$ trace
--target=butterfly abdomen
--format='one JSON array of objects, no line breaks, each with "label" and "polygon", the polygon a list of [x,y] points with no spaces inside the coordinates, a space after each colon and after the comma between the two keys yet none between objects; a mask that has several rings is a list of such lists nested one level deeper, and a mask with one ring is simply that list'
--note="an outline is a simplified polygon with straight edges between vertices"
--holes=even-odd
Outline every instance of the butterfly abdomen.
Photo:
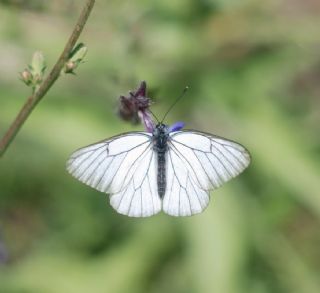
[{"label": "butterfly abdomen", "polygon": [[158,151],[158,160],[157,177],[158,193],[161,198],[164,196],[166,187],[166,167],[165,169],[166,160],[165,155],[166,157],[166,152],[164,151]]}]

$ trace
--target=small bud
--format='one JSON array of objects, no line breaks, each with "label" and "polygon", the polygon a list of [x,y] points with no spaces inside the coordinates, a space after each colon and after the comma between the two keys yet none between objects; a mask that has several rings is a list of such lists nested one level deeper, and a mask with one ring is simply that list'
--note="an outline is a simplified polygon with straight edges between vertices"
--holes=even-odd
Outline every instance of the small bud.
[{"label": "small bud", "polygon": [[74,70],[79,66],[79,64],[83,62],[84,58],[86,55],[88,50],[86,46],[82,43],[79,43],[71,52],[69,56],[69,60],[66,63],[64,67],[63,72],[68,74],[69,73],[74,74]]},{"label": "small bud", "polygon": [[20,78],[26,85],[32,87],[34,91],[40,85],[43,80],[44,73],[46,68],[45,61],[43,54],[39,51],[36,51],[33,55],[31,63],[31,64],[27,66],[29,67],[20,73]]},{"label": "small bud", "polygon": [[38,79],[38,80],[42,79],[42,77],[46,68],[45,60],[43,55],[42,52],[38,51],[36,51],[33,56],[31,66],[30,64],[30,69],[33,76],[39,76]]},{"label": "small bud", "polygon": [[20,73],[20,79],[28,86],[32,84],[32,75],[29,70],[30,69],[25,69],[24,71]]},{"label": "small bud", "polygon": [[64,70],[65,73],[75,73],[73,72],[74,70],[77,66],[75,62],[69,60],[65,65]]}]

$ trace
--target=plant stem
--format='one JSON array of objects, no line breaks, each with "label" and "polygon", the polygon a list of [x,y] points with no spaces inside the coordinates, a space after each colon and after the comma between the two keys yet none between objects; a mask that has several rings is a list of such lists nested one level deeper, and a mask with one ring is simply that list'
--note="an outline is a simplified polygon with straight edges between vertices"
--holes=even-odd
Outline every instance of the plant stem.
[{"label": "plant stem", "polygon": [[95,0],[87,0],[77,22],[69,39],[65,46],[65,47],[59,58],[46,79],[43,82],[40,86],[27,100],[11,125],[3,137],[0,142],[0,157],[3,155],[32,111],[36,106],[42,99],[51,87],[59,77],[62,69],[66,62],[68,61],[70,53],[74,47],[83,29],[95,3]]}]

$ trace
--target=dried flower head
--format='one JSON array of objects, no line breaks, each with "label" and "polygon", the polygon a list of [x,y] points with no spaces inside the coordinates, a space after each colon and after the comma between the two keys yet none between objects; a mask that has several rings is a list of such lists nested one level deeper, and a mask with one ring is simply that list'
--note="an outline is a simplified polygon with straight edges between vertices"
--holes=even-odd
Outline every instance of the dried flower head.
[{"label": "dried flower head", "polygon": [[120,96],[119,101],[119,108],[118,112],[120,117],[124,120],[136,124],[141,121],[145,127],[148,132],[152,132],[154,128],[154,123],[151,117],[151,113],[149,109],[151,102],[151,98],[147,97],[146,90],[146,82],[142,81],[138,89],[134,92],[130,92],[128,97],[124,96]]}]

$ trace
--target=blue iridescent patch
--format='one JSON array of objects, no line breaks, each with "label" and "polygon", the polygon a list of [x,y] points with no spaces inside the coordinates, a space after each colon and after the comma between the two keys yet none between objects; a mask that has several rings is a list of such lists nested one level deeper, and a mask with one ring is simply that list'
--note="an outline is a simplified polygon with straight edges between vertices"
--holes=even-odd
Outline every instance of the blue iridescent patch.
[{"label": "blue iridescent patch", "polygon": [[172,132],[181,130],[185,125],[185,123],[180,121],[177,122],[170,126],[168,130],[170,131],[168,132]]}]

